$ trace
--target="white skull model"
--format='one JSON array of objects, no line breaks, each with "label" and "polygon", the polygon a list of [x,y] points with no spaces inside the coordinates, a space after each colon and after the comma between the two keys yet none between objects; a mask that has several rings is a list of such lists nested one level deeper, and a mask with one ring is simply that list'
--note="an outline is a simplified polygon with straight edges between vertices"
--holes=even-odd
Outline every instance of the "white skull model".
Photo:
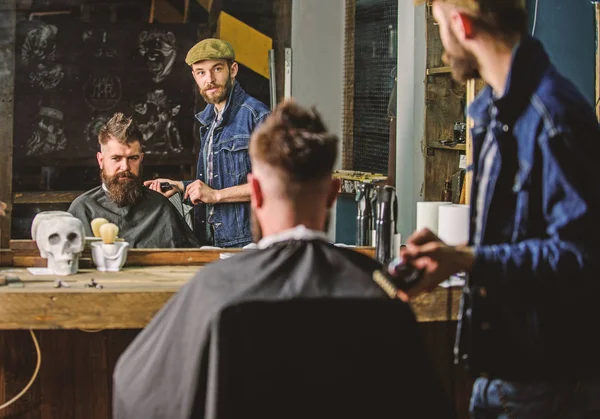
[{"label": "white skull model", "polygon": [[40,213],[34,218],[31,231],[32,237],[36,242],[42,258],[48,259],[48,267],[53,274],[58,275],[71,275],[77,273],[79,257],[85,246],[83,223],[69,213],[60,211],[48,211]]}]

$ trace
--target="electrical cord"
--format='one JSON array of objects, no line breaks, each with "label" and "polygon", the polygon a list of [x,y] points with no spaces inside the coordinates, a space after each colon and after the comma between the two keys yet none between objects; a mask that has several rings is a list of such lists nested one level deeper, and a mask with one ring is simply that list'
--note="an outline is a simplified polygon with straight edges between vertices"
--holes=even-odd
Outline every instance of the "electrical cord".
[{"label": "electrical cord", "polygon": [[18,394],[10,400],[1,405],[0,406],[0,410],[4,409],[12,404],[22,397],[29,389],[35,380],[38,374],[41,364],[41,353],[38,341],[33,331],[34,330],[29,330],[36,350],[37,356],[37,363],[34,371],[32,376],[30,380],[20,393]]},{"label": "electrical cord", "polygon": [[536,35],[535,34],[536,27],[537,23],[538,11],[539,0],[536,0],[535,4],[534,15],[534,19],[532,31],[532,36]]}]

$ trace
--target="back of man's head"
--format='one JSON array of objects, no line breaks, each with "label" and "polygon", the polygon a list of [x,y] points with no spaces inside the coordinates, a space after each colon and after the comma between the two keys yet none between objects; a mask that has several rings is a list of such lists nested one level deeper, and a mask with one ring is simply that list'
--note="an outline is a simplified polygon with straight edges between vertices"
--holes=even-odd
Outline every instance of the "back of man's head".
[{"label": "back of man's head", "polygon": [[143,143],[143,138],[142,134],[137,126],[131,118],[127,117],[122,113],[115,113],[111,119],[106,124],[99,129],[98,140],[100,147],[105,146],[112,138],[121,144],[125,144],[129,145],[135,142]]},{"label": "back of man's head", "polygon": [[525,0],[433,0],[434,2],[448,6],[455,6],[472,18],[474,29],[485,32],[501,40],[511,40],[518,36],[522,36],[526,34],[528,30],[527,26],[528,22]]},{"label": "back of man's head", "polygon": [[253,236],[256,241],[262,237],[301,225],[313,230],[322,230],[326,227],[328,210],[334,203],[339,185],[338,181],[332,178],[333,167],[337,156],[337,137],[327,132],[325,125],[316,111],[304,109],[292,101],[284,101],[274,111],[252,135],[249,152],[252,163],[252,173],[249,177],[252,192],[251,199],[253,214]]},{"label": "back of man's head", "polygon": [[294,199],[306,187],[330,180],[337,155],[338,147],[338,140],[336,136],[329,133],[316,109],[308,110],[303,108],[292,101],[288,100],[278,105],[274,111],[253,134],[250,143],[250,156],[252,160],[253,172],[260,176],[260,172],[266,172],[278,178],[283,193],[289,198]]},{"label": "back of man's head", "polygon": [[288,100],[278,105],[274,111],[253,134],[250,144],[250,155],[254,166],[260,168],[267,167],[271,171],[277,173],[290,191],[296,186],[331,178],[334,164],[337,157],[338,143],[337,137],[328,132],[319,114],[314,109],[308,110],[303,108],[292,101]]}]

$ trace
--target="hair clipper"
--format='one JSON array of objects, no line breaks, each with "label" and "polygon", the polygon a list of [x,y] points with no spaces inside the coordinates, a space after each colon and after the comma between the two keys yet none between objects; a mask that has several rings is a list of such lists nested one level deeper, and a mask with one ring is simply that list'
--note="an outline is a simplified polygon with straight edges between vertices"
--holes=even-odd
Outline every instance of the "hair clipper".
[{"label": "hair clipper", "polygon": [[379,270],[373,272],[373,280],[392,298],[396,298],[398,290],[407,291],[416,285],[423,277],[424,270],[420,269],[416,269],[413,265],[404,262],[401,257],[395,257],[389,264],[385,265],[383,269]]},{"label": "hair clipper", "polygon": [[173,187],[173,185],[171,183],[167,182],[161,182],[160,184],[160,188],[161,192],[165,192],[172,189]]}]

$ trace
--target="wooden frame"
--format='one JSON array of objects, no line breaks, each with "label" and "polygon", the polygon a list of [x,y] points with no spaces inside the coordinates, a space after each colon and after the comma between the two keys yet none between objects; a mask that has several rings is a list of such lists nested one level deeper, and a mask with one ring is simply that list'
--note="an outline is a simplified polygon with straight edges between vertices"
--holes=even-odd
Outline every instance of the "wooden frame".
[{"label": "wooden frame", "polygon": [[15,0],[6,0],[0,11],[1,17],[6,23],[6,30],[13,34],[8,39],[0,40],[0,48],[4,53],[4,60],[8,74],[0,77],[0,201],[7,203],[6,216],[0,218],[0,248],[8,248],[11,234],[12,194],[13,150],[13,129],[14,101],[15,42],[16,8]]},{"label": "wooden frame", "polygon": [[275,37],[273,40],[273,49],[275,50],[276,92],[278,104],[285,96],[285,49],[291,47],[292,0],[274,0],[273,5],[276,21]]},{"label": "wooden frame", "polygon": [[[464,184],[465,196],[464,203],[468,205],[470,204],[471,197],[472,177],[472,171],[473,157],[471,128],[473,127],[473,121],[471,117],[467,117],[467,132],[466,149],[467,171],[466,171]],[[467,86],[467,102],[468,104],[472,103],[475,98],[476,94],[476,84],[474,79],[468,81]]]},{"label": "wooden frame", "polygon": [[600,101],[600,47],[599,43],[600,37],[600,3],[595,3],[596,29],[596,71],[595,84],[596,96],[595,109],[597,117],[600,121],[600,109],[598,105]]},{"label": "wooden frame", "polygon": [[354,72],[355,64],[355,22],[356,0],[345,0],[344,57],[345,57],[344,68],[343,109],[342,150],[342,169],[351,169],[353,165],[353,145],[354,123],[354,88],[355,76]]},{"label": "wooden frame", "polygon": [[453,80],[451,69],[442,62],[443,47],[438,29],[431,15],[430,3],[427,3],[425,16],[426,22],[426,38],[427,52],[425,82],[425,114],[424,137],[425,175],[423,194],[423,201],[440,201],[445,181],[459,171],[460,155],[469,149],[467,144],[454,144],[450,146],[442,142],[451,139],[453,135],[453,127],[455,122],[466,122],[464,112],[464,99],[468,92],[468,87]]}]

